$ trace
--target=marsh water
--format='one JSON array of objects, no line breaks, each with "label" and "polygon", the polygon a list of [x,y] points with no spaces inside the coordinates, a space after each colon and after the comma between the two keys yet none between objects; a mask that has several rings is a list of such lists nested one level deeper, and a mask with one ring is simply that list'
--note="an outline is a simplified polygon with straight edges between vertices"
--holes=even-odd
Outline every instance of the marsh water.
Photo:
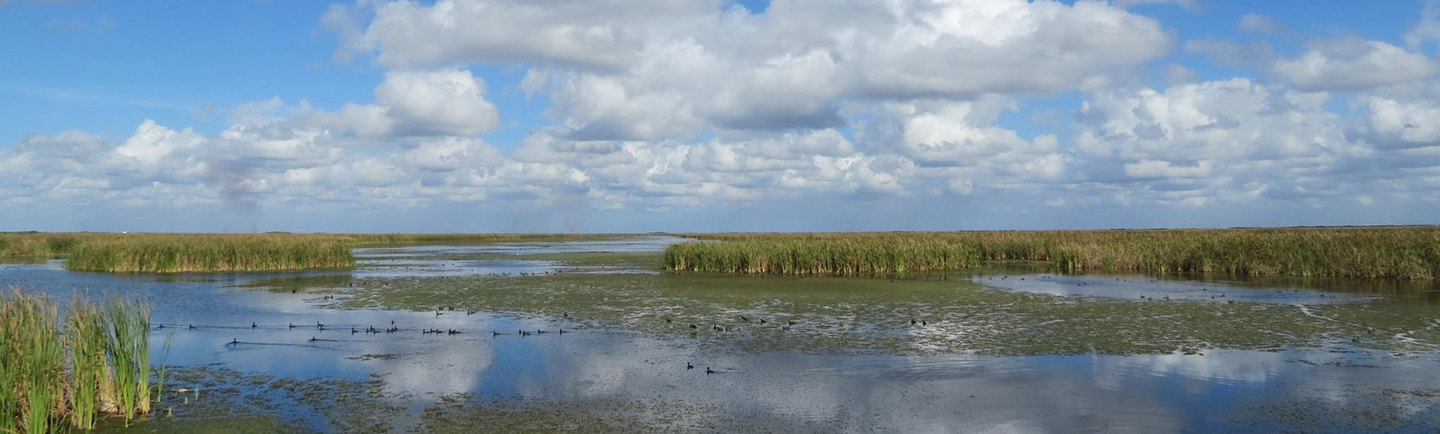
[{"label": "marsh water", "polygon": [[353,272],[286,275],[121,275],[66,272],[59,262],[0,265],[0,285],[61,298],[119,296],[146,299],[154,306],[153,359],[171,369],[161,413],[131,427],[107,426],[114,432],[1067,432],[1436,432],[1440,421],[1440,301],[1430,284],[1393,282],[1192,279],[1124,275],[1062,275],[1029,264],[957,274],[863,278],[789,278],[657,273],[659,252],[676,238],[637,237],[569,242],[371,248],[356,250],[362,266]]}]

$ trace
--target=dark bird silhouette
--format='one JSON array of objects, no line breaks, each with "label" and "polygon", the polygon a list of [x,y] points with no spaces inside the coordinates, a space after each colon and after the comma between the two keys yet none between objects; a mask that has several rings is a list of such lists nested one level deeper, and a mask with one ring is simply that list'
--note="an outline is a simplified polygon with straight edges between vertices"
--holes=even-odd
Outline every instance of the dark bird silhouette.
[{"label": "dark bird silhouette", "polygon": [[794,326],[796,323],[797,322],[793,320],[789,320],[788,322],[787,320],[787,325],[792,326]]},{"label": "dark bird silhouette", "polygon": [[783,326],[782,329],[784,331],[789,331],[790,329],[790,327],[788,326]]},{"label": "dark bird silhouette", "polygon": [[357,333],[358,332],[353,326],[350,331],[351,331],[352,335]]},{"label": "dark bird silhouette", "polygon": [[312,336],[313,337],[309,339],[309,342],[313,342],[319,340],[316,337]]},{"label": "dark bird silhouette", "polygon": [[707,375],[716,373],[716,371],[714,371],[709,367],[706,368],[706,373]]},{"label": "dark bird silhouette", "polygon": [[164,324],[159,324],[157,328],[158,329],[163,329],[165,328]]},{"label": "dark bird silhouette", "polygon": [[256,328],[259,326],[254,322],[252,322],[252,329]]},{"label": "dark bird silhouette", "polygon": [[917,324],[919,322],[916,320],[911,318],[910,323],[912,326]]},{"label": "dark bird silhouette", "polygon": [[567,332],[562,328],[560,329],[559,330],[559,334],[563,334]]},{"label": "dark bird silhouette", "polygon": [[921,326],[928,326],[928,325],[927,321],[923,320],[921,322]]},{"label": "dark bird silhouette", "polygon": [[688,326],[692,329],[698,329],[698,326],[692,323]]},{"label": "dark bird silhouette", "polygon": [[492,336],[497,336],[501,334],[497,331],[492,331]]},{"label": "dark bird silhouette", "polygon": [[232,338],[232,343],[231,341],[230,345],[238,345],[238,338]]},{"label": "dark bird silhouette", "polygon": [[693,365],[689,362],[687,362],[686,365],[687,370],[693,369]]},{"label": "dark bird silhouette", "polygon": [[191,330],[195,330],[197,328],[192,324],[187,327]]},{"label": "dark bird silhouette", "polygon": [[295,327],[292,322],[288,324],[289,328],[290,329],[294,329]]},{"label": "dark bird silhouette", "polygon": [[666,318],[664,319],[666,323],[671,323],[672,321],[672,319],[668,318]]},{"label": "dark bird silhouette", "polygon": [[766,324],[768,321],[765,319],[762,318],[758,321],[762,324]]}]

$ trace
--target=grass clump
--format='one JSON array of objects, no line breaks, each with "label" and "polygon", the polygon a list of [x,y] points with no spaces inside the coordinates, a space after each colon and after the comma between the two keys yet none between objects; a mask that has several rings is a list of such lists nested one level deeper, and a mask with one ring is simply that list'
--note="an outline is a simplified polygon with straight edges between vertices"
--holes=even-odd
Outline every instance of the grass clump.
[{"label": "grass clump", "polygon": [[88,302],[75,302],[63,320],[55,303],[44,297],[23,294],[17,289],[8,295],[0,296],[0,432],[35,434],[60,431],[66,428],[93,429],[101,416],[120,416],[127,420],[149,413],[151,396],[148,336],[150,311],[148,305],[117,300],[103,308]]},{"label": "grass clump", "polygon": [[159,235],[117,236],[87,240],[74,248],[66,265],[68,270],[131,273],[244,272],[269,272],[352,268],[355,262],[347,243],[333,237],[298,235]]},{"label": "grass clump", "polygon": [[1043,261],[1069,271],[1119,271],[1177,274],[1222,274],[1246,276],[1284,276],[1425,279],[1440,278],[1440,226],[1414,226],[1410,227],[1339,227],[1317,228],[971,232],[918,233],[701,234],[691,236],[716,242],[696,242],[673,245],[666,250],[663,266],[666,270],[735,273],[856,275],[952,270],[975,267],[986,261],[1016,260]]}]

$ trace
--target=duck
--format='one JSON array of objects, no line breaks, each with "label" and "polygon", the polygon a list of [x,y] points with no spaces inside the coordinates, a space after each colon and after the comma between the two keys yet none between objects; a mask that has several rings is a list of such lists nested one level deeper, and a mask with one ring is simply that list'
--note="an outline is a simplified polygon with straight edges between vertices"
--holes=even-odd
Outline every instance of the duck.
[{"label": "duck", "polygon": [[312,336],[313,337],[309,339],[308,342],[314,342],[318,340],[316,337]]},{"label": "duck", "polygon": [[687,362],[686,365],[686,369],[689,370],[690,370],[694,368],[692,364],[689,362]]},{"label": "duck", "polygon": [[253,329],[258,327],[257,323],[253,322],[252,323],[252,329]]},{"label": "duck", "polygon": [[688,326],[692,329],[698,329],[698,326],[692,323]]},{"label": "duck", "polygon": [[164,324],[159,324],[157,328],[158,329],[163,329],[165,328]]},{"label": "duck", "polygon": [[238,345],[238,338],[232,338],[232,342],[228,344],[230,345]]},{"label": "duck", "polygon": [[713,371],[710,367],[706,367],[706,371],[705,371],[707,375],[716,373],[716,371]]},{"label": "duck", "polygon": [[187,327],[191,330],[195,330],[197,328],[192,324]]}]

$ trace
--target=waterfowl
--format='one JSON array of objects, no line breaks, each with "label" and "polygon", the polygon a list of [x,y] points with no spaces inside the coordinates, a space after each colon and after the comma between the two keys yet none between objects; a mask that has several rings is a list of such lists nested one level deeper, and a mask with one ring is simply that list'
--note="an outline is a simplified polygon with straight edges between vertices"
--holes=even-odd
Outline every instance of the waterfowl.
[{"label": "waterfowl", "polygon": [[796,321],[792,320],[788,320],[790,321],[787,321],[787,325],[792,326],[796,324]]},{"label": "waterfowl", "polygon": [[782,329],[784,331],[789,331],[790,329],[790,327],[788,326],[783,326]]},{"label": "waterfowl", "polygon": [[294,329],[295,327],[292,322],[288,324],[289,328],[290,329]]},{"label": "waterfowl", "polygon": [[259,326],[254,322],[252,322],[252,329],[256,328]]},{"label": "waterfowl", "polygon": [[687,362],[686,365],[687,370],[693,369],[693,365],[689,362]]},{"label": "waterfowl", "polygon": [[664,319],[666,323],[671,323],[672,321],[672,319],[670,318],[664,318]]},{"label": "waterfowl", "polygon": [[715,371],[714,371],[709,367],[706,368],[706,373],[707,375],[712,374],[717,372]]},{"label": "waterfowl", "polygon": [[538,328],[536,334],[542,334],[547,333],[543,330],[539,329]]},{"label": "waterfowl", "polygon": [[918,321],[912,318],[910,321],[910,323],[912,326],[917,324],[918,322]]},{"label": "waterfowl", "polygon": [[232,343],[231,341],[230,345],[238,345],[238,338],[232,338]]},{"label": "waterfowl", "polygon": [[358,332],[353,326],[350,331],[351,331],[352,335],[357,333]]},{"label": "waterfowl", "polygon": [[688,326],[692,329],[698,329],[698,326],[692,323]]},{"label": "waterfowl", "polygon": [[567,332],[562,328],[560,328],[558,333],[563,335],[563,334]]},{"label": "waterfowl", "polygon": [[921,322],[921,326],[927,326],[928,324],[926,320],[922,320]]},{"label": "waterfowl", "polygon": [[197,328],[192,324],[187,327],[191,330],[195,330]]},{"label": "waterfowl", "polygon": [[451,329],[452,330],[448,330],[448,334],[451,335],[460,334],[460,331]]},{"label": "waterfowl", "polygon": [[319,340],[316,337],[312,336],[313,337],[309,339],[309,342],[313,342]]},{"label": "waterfowl", "polygon": [[501,334],[497,331],[492,331],[492,336],[497,336]]}]

